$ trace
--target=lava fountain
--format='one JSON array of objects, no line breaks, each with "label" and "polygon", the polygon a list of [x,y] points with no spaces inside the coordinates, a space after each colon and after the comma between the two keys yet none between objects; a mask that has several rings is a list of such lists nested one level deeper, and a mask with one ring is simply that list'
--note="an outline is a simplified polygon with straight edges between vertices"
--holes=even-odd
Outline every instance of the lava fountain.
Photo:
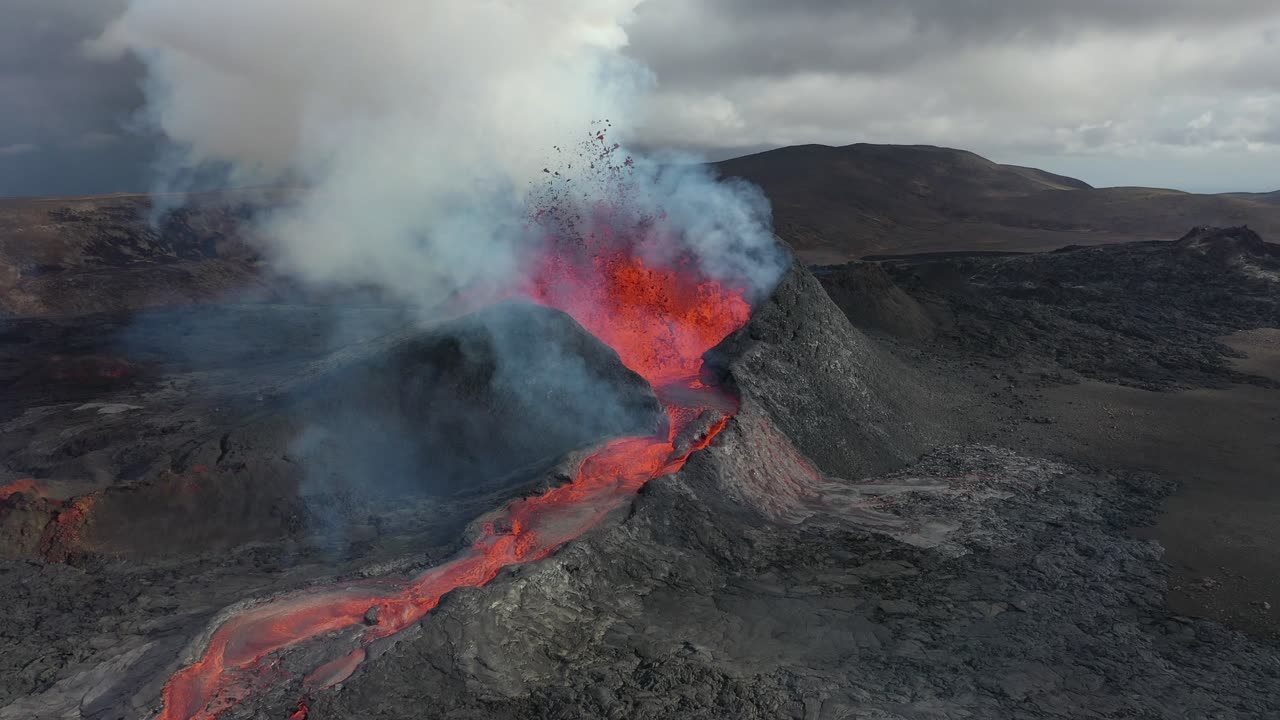
[{"label": "lava fountain", "polygon": [[[688,262],[673,262],[670,267],[648,263],[626,246],[587,240],[587,253],[549,253],[525,286],[508,294],[564,311],[617,352],[623,363],[653,384],[671,420],[662,436],[617,439],[583,461],[572,482],[508,506],[499,520],[486,524],[472,546],[453,559],[414,578],[352,583],[285,596],[240,612],[215,630],[201,659],[175,674],[164,689],[164,709],[157,720],[210,720],[258,693],[273,680],[272,658],[282,651],[327,633],[357,629],[361,646],[405,630],[434,609],[443,595],[457,588],[483,586],[507,566],[543,559],[626,503],[649,480],[678,471],[692,454],[708,446],[736,410],[736,401],[700,380],[704,354],[750,319],[751,308],[743,291],[703,276]],[[303,682],[311,693],[349,678],[365,657],[363,648],[319,667]],[[293,717],[306,718],[307,704],[303,702]],[[685,437],[705,415],[692,441]]]}]

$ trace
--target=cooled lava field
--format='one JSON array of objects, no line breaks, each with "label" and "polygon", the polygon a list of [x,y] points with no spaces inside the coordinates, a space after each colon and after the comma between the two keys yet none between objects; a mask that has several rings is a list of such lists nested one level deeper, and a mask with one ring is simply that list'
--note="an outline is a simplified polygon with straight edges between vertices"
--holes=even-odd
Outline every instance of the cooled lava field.
[{"label": "cooled lava field", "polygon": [[1280,715],[1280,650],[1265,619],[1180,605],[1184,569],[1163,550],[1181,537],[1158,529],[1184,477],[1104,452],[1092,415],[1075,415],[1053,392],[1090,385],[1174,398],[1189,392],[1274,392],[1279,381],[1235,361],[1226,335],[1280,325],[1280,248],[1243,229],[1198,229],[1183,239],[1027,254],[892,257],[815,269],[794,261],[767,295],[753,296],[679,268],[660,268],[603,248],[603,284],[585,284],[574,267],[554,263],[496,304],[457,307],[433,323],[382,303],[214,302],[6,319],[0,324],[3,443],[0,483],[1,717],[122,719],[525,718],[1265,718]]}]

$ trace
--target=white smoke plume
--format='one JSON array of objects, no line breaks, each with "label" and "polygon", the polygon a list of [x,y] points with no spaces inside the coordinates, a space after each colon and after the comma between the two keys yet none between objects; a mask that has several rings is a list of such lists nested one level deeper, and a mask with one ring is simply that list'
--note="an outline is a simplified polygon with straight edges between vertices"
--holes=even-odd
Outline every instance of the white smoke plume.
[{"label": "white smoke plume", "polygon": [[[473,281],[500,282],[517,271],[517,255],[527,231],[526,192],[553,159],[553,148],[573,146],[594,128],[591,122],[607,118],[623,133],[653,78],[623,54],[627,24],[641,0],[299,0],[135,0],[95,43],[97,53],[135,52],[150,67],[149,118],[180,148],[191,166],[227,164],[238,182],[291,181],[304,188],[296,205],[272,218],[264,228],[279,267],[315,283],[378,285],[425,307]],[[757,194],[714,182],[697,171],[659,170],[654,163],[641,163],[639,173],[649,196],[694,243],[706,268],[766,284],[779,267],[768,223],[767,203]]]}]

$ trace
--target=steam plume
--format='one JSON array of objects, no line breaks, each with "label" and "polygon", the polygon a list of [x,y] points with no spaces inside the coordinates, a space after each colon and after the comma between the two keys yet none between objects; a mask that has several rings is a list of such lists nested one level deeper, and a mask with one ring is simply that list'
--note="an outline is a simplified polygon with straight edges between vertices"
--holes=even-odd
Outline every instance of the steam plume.
[{"label": "steam plume", "polygon": [[[652,76],[625,56],[626,26],[640,0],[386,0],[374,4],[334,0],[135,0],[94,44],[99,53],[135,52],[149,66],[149,117],[184,153],[188,165],[226,164],[237,182],[295,180],[306,188],[295,206],[272,217],[265,230],[278,266],[316,284],[376,284],[426,308],[456,289],[477,283],[500,284],[518,271],[520,253],[527,244],[527,191],[547,166],[552,148],[573,146],[601,117],[613,120],[623,134]],[[781,267],[768,226],[768,208],[759,194],[716,182],[690,167],[641,161],[634,169],[637,202],[660,209],[674,236],[696,253],[706,271],[765,286]],[[574,202],[595,201],[590,183],[582,183]]]}]

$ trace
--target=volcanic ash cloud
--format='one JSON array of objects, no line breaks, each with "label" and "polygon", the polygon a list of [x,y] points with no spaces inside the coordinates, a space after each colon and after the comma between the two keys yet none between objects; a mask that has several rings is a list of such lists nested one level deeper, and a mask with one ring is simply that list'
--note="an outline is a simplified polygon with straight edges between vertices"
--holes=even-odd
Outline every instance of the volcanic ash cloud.
[{"label": "volcanic ash cloud", "polygon": [[[652,77],[624,54],[626,26],[640,0],[436,0],[386,0],[373,5],[336,0],[134,0],[91,48],[101,54],[136,53],[149,67],[147,117],[180,149],[187,167],[228,167],[233,183],[290,181],[307,188],[295,206],[272,217],[264,229],[278,267],[316,284],[377,285],[425,308],[473,283],[500,284],[515,274],[530,234],[526,194],[557,148],[573,146],[600,119],[609,118],[623,134]],[[711,273],[733,273],[751,283],[768,283],[780,264],[766,249],[772,246],[767,207],[758,194],[715,183],[695,173],[657,172],[655,164],[641,162],[638,174],[646,186],[636,201],[670,209],[666,222],[689,225],[671,236],[690,243]],[[592,202],[589,182],[573,201]]]}]

